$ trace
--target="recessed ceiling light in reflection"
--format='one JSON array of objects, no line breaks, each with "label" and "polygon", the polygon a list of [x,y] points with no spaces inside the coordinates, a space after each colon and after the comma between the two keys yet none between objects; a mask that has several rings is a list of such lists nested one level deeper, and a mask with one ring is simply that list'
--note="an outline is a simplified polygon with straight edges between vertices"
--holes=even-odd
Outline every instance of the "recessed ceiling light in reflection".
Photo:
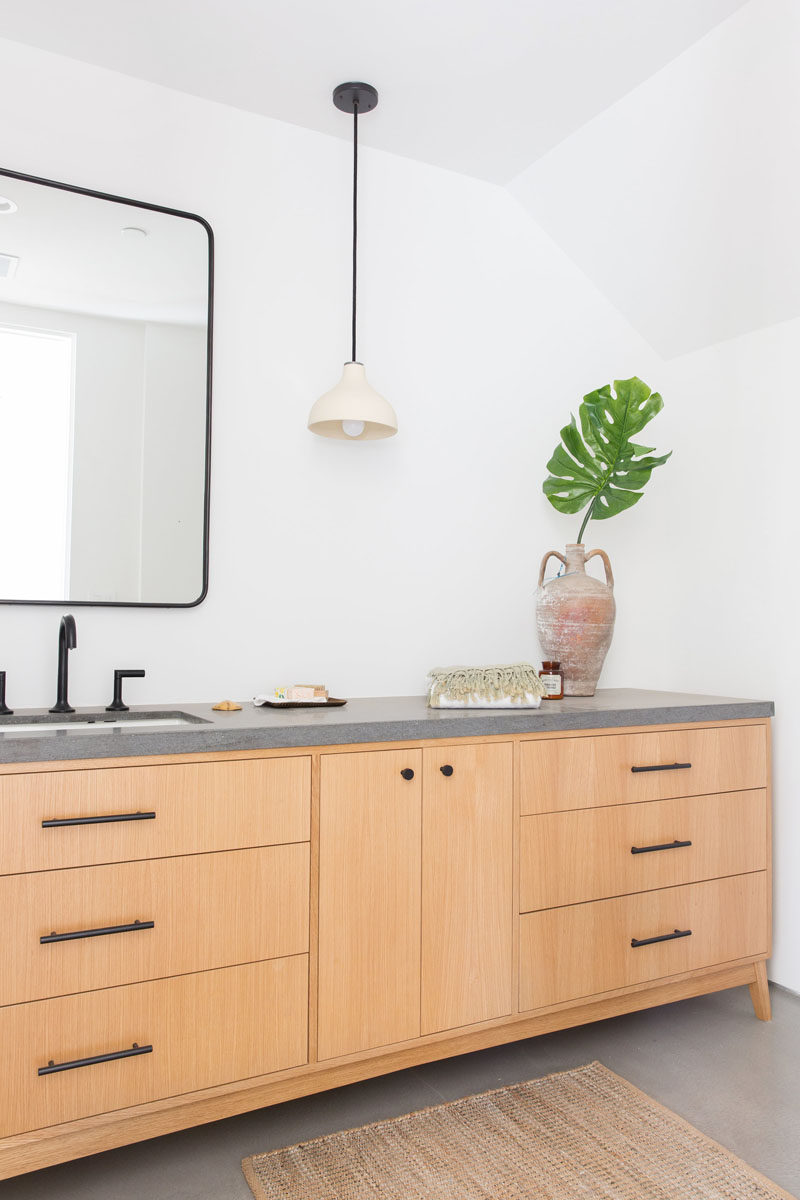
[{"label": "recessed ceiling light in reflection", "polygon": [[138,240],[147,238],[149,232],[143,228],[134,226],[129,226],[121,228],[121,233],[132,240]]},{"label": "recessed ceiling light in reflection", "polygon": [[4,196],[0,196],[0,215],[5,214],[9,214],[17,211],[17,204],[12,200]]}]

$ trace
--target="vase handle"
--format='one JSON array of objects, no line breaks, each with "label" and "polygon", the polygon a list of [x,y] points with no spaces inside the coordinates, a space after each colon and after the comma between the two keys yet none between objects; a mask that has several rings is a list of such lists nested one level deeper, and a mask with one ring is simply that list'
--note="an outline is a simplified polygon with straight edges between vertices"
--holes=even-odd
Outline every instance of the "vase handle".
[{"label": "vase handle", "polygon": [[550,557],[555,557],[561,561],[562,565],[566,566],[566,559],[560,552],[550,550],[546,553],[543,558],[541,563],[537,587],[543,586],[544,575],[546,566]]},{"label": "vase handle", "polygon": [[599,549],[595,549],[586,554],[585,562],[588,562],[592,557],[599,556],[602,558],[604,566],[607,586],[613,591],[614,587],[614,578],[610,562],[607,553]]}]

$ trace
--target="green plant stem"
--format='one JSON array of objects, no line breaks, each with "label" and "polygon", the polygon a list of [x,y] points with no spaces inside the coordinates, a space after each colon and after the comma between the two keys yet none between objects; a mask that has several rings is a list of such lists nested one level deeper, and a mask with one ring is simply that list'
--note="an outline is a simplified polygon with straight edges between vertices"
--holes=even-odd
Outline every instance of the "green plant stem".
[{"label": "green plant stem", "polygon": [[586,515],[581,525],[577,541],[579,545],[582,543],[584,531],[588,523],[592,516],[594,507],[596,501],[593,501],[589,507]]}]

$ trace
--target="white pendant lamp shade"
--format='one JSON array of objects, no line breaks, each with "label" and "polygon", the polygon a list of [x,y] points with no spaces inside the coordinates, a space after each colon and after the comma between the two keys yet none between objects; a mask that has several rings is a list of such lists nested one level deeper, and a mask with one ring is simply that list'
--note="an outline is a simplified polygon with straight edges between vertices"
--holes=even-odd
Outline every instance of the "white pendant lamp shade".
[{"label": "white pendant lamp shade", "polygon": [[338,384],[318,399],[309,413],[308,429],[317,435],[338,440],[375,440],[390,437],[397,433],[397,418],[392,406],[368,384],[363,364],[357,361],[356,343],[357,309],[358,122],[359,114],[371,111],[378,104],[378,93],[372,85],[354,82],[340,85],[334,90],[333,101],[338,110],[353,114],[353,163],[351,360],[345,363],[342,376]]},{"label": "white pendant lamp shade", "polygon": [[322,436],[347,440],[373,440],[393,436],[397,431],[397,420],[395,412],[386,399],[374,390],[368,382],[363,364],[355,362],[344,363],[342,378],[337,385],[319,398],[313,406],[308,421],[309,430]]}]

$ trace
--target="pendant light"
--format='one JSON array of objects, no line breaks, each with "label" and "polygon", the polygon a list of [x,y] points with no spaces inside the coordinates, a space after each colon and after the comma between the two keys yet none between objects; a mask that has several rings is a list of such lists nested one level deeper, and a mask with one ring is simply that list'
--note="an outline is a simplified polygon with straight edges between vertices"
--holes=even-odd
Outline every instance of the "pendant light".
[{"label": "pendant light", "polygon": [[356,350],[358,147],[358,118],[360,113],[369,112],[377,106],[378,94],[375,88],[365,83],[352,82],[338,85],[333,94],[333,102],[338,110],[353,114],[353,194],[352,217],[352,333],[351,360],[345,363],[341,379],[337,385],[318,399],[312,408],[308,421],[308,429],[321,436],[346,440],[371,440],[393,436],[397,431],[397,418],[391,405],[371,387],[367,380],[363,364],[357,361]]}]

